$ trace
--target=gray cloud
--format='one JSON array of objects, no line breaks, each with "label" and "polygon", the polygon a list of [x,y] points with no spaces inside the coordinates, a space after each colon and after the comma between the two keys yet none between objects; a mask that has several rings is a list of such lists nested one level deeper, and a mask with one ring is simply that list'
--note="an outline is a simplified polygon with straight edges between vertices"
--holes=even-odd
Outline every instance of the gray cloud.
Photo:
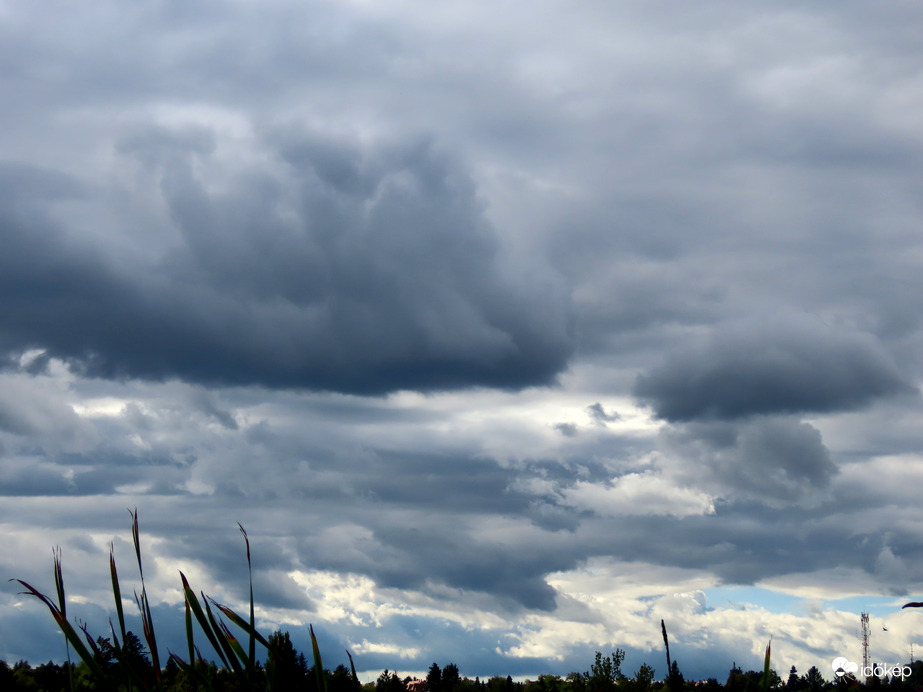
[{"label": "gray cloud", "polygon": [[838,471],[817,429],[806,423],[783,417],[762,417],[751,420],[698,422],[669,426],[660,434],[669,453],[681,458],[687,474],[701,487],[711,488],[720,494],[732,498],[747,497],[750,501],[783,506],[805,502],[816,504],[829,498],[828,487]]},{"label": "gray cloud", "polygon": [[594,420],[599,424],[604,425],[609,422],[615,422],[621,419],[621,417],[619,413],[615,411],[608,413],[600,402],[597,402],[587,407],[587,411]]},{"label": "gray cloud", "polygon": [[[596,573],[598,564],[639,565],[656,577],[690,571],[697,582],[753,584],[784,577],[795,595],[808,583],[830,595],[917,592],[922,571],[917,497],[923,309],[919,246],[921,148],[918,33],[923,7],[906,2],[749,5],[707,0],[671,13],[658,3],[543,2],[525,17],[514,6],[441,3],[192,3],[61,5],[54,14],[11,3],[0,24],[0,336],[0,473],[5,577],[49,578],[46,545],[63,544],[75,613],[107,629],[106,542],[131,564],[125,507],[140,507],[148,570],[158,593],[175,594],[177,565],[196,573],[196,586],[232,601],[248,594],[238,520],[253,538],[257,599],[284,622],[314,620],[336,663],[345,648],[366,640],[400,646],[404,655],[367,649],[359,665],[421,669],[459,653],[465,674],[585,671],[594,650],[621,647],[652,663],[658,593],[628,575]],[[723,675],[751,635],[775,616],[753,603],[730,621],[711,607],[690,619],[682,670]],[[0,656],[56,657],[59,636],[1,579],[0,615],[18,634],[0,633]],[[157,614],[165,639],[183,642],[181,609],[165,604]],[[825,653],[793,638],[786,643],[814,666]],[[819,622],[792,609],[784,618],[821,633]],[[573,569],[580,574],[573,594],[552,588]],[[643,590],[633,612],[609,602]],[[853,607],[828,601],[824,613]]]},{"label": "gray cloud", "polygon": [[870,336],[808,323],[788,323],[769,320],[761,324],[753,323],[719,330],[703,343],[694,344],[677,351],[661,365],[638,377],[633,392],[640,400],[651,406],[658,417],[671,421],[686,421],[700,419],[734,419],[758,414],[844,411],[866,406],[876,399],[915,391],[882,348]]},{"label": "gray cloud", "polygon": [[572,438],[577,436],[579,432],[577,425],[573,423],[567,423],[563,422],[554,424],[554,429],[561,435]]},{"label": "gray cloud", "polygon": [[[111,378],[182,379],[214,384],[247,384],[374,393],[400,388],[434,389],[483,385],[514,388],[551,382],[565,365],[573,347],[566,297],[551,279],[519,276],[505,271],[494,231],[484,217],[472,182],[456,164],[424,140],[363,152],[354,145],[319,145],[319,138],[286,134],[274,145],[287,164],[272,172],[233,173],[230,191],[212,195],[192,169],[192,158],[209,153],[182,132],[174,138],[159,133],[133,138],[121,148],[150,159],[160,157],[163,195],[183,244],[159,266],[119,267],[49,221],[4,208],[3,292],[8,297],[0,313],[0,342],[7,351],[39,347],[86,376]],[[59,175],[48,172],[44,177],[58,185]]]}]

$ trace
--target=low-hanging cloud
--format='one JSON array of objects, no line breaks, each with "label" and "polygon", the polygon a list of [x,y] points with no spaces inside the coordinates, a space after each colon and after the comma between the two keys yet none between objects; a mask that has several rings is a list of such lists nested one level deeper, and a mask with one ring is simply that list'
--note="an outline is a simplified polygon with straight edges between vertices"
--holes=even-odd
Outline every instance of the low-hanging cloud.
[{"label": "low-hanging cloud", "polygon": [[707,341],[676,352],[661,365],[638,377],[634,389],[635,396],[652,407],[657,417],[672,422],[700,420],[731,420],[756,415],[810,412],[816,413],[853,410],[869,404],[878,398],[916,391],[901,374],[883,348],[868,335],[798,321],[779,322],[771,320],[763,324],[748,324],[720,330]]},{"label": "low-hanging cloud", "polygon": [[[568,297],[550,273],[507,254],[486,218],[474,184],[458,163],[427,140],[416,139],[378,146],[327,142],[320,135],[289,131],[267,135],[256,144],[272,163],[243,172],[221,169],[210,160],[215,143],[209,133],[154,131],[124,139],[121,154],[135,158],[159,180],[162,200],[170,216],[163,220],[163,237],[180,240],[170,252],[142,262],[119,258],[113,250],[96,248],[51,212],[66,176],[32,167],[32,178],[46,181],[44,198],[23,206],[0,189],[0,230],[6,250],[0,262],[4,303],[0,310],[0,348],[8,354],[36,348],[87,376],[109,378],[177,379],[212,384],[258,384],[273,388],[302,388],[372,394],[405,388],[427,390],[483,385],[510,388],[550,383],[566,365],[574,346]],[[208,176],[222,176],[223,188]]]},{"label": "low-hanging cloud", "polygon": [[714,494],[778,507],[804,503],[817,503],[825,500],[831,482],[838,472],[819,431],[809,424],[787,416],[764,416],[746,420],[694,422],[666,426],[660,435],[662,445],[667,454],[679,460],[680,472]]}]

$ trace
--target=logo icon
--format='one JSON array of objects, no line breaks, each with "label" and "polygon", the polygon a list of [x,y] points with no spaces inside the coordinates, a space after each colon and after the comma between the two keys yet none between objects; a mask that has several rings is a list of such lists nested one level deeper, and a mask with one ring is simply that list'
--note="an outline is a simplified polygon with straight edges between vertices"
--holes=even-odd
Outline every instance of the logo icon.
[{"label": "logo icon", "polygon": [[848,674],[854,674],[858,672],[859,668],[858,664],[849,660],[844,657],[838,657],[833,660],[831,665],[834,673],[837,678],[842,677]]}]

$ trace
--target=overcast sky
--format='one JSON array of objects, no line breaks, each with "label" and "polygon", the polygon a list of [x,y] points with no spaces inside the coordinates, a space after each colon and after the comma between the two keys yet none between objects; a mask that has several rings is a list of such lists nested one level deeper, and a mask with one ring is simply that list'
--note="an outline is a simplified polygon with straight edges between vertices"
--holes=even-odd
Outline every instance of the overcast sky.
[{"label": "overcast sky", "polygon": [[923,404],[923,233],[923,4],[908,2],[557,1],[165,0],[0,2],[0,659],[63,660],[63,642],[40,603],[17,593],[14,576],[52,592],[51,546],[61,545],[71,607],[101,635],[109,629],[108,544],[113,540],[127,595],[135,583],[127,508],[139,508],[147,583],[165,646],[183,652],[179,568],[197,588],[237,606],[247,597],[241,522],[251,537],[260,627],[289,629],[303,651],[313,622],[332,667],[351,649],[365,680],[386,668],[405,674],[454,661],[469,677],[587,671],[597,650],[626,649],[629,675],[645,661],[664,674],[660,619],[667,621],[673,655],[688,678],[725,677],[732,663],[756,669],[771,635],[776,671],[817,666],[829,680],[836,655],[860,661],[859,612],[872,612],[872,659],[907,661],[921,615],[899,606],[923,595]]}]

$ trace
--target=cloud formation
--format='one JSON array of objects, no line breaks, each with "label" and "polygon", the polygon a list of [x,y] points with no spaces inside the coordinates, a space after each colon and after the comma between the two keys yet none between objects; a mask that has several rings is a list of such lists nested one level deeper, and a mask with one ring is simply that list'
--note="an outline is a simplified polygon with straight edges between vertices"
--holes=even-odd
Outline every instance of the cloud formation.
[{"label": "cloud formation", "polygon": [[[276,158],[268,170],[225,171],[227,189],[212,193],[194,167],[210,168],[215,139],[206,131],[167,132],[160,130],[130,136],[119,145],[120,151],[152,167],[169,215],[161,232],[180,244],[136,267],[109,260],[95,247],[14,199],[1,211],[6,252],[2,261],[4,301],[0,341],[8,353],[39,348],[45,358],[59,358],[85,376],[106,378],[181,379],[212,384],[259,384],[270,387],[377,393],[403,388],[426,390],[480,385],[513,388],[553,382],[574,349],[567,296],[549,273],[506,265],[495,231],[484,217],[472,180],[425,139],[362,150],[357,144],[332,145],[316,133],[274,133],[265,153]],[[52,171],[29,169],[42,193],[58,199],[68,178]]]},{"label": "cloud formation", "polygon": [[[822,665],[854,643],[858,599],[890,623],[880,655],[899,661],[914,624],[892,613],[894,595],[923,592],[919,504],[923,319],[919,229],[923,143],[918,36],[923,7],[899,2],[747,5],[705,0],[678,10],[654,3],[537,0],[528,14],[513,6],[444,2],[117,3],[104,1],[39,11],[30,3],[6,3],[0,11],[0,484],[0,574],[49,585],[48,546],[62,545],[74,614],[107,631],[108,542],[133,581],[125,508],[137,506],[165,647],[183,639],[177,571],[229,604],[247,601],[239,520],[251,535],[261,627],[289,629],[303,651],[306,622],[313,622],[334,663],[348,646],[372,680],[385,667],[413,673],[453,658],[469,676],[585,671],[596,650],[626,649],[630,671],[661,658],[660,617],[666,618],[686,678],[724,675],[733,662],[758,669],[770,630],[781,667]],[[0,658],[42,660],[63,656],[46,615],[0,579]]]},{"label": "cloud formation", "polygon": [[697,420],[730,420],[755,415],[785,413],[821,413],[851,410],[868,405],[878,398],[914,392],[915,388],[905,378],[884,349],[869,335],[801,321],[788,322],[769,319],[760,323],[752,322],[719,329],[700,343],[688,344],[647,373],[639,376],[634,388],[634,395],[651,406],[658,417],[673,422]]}]

